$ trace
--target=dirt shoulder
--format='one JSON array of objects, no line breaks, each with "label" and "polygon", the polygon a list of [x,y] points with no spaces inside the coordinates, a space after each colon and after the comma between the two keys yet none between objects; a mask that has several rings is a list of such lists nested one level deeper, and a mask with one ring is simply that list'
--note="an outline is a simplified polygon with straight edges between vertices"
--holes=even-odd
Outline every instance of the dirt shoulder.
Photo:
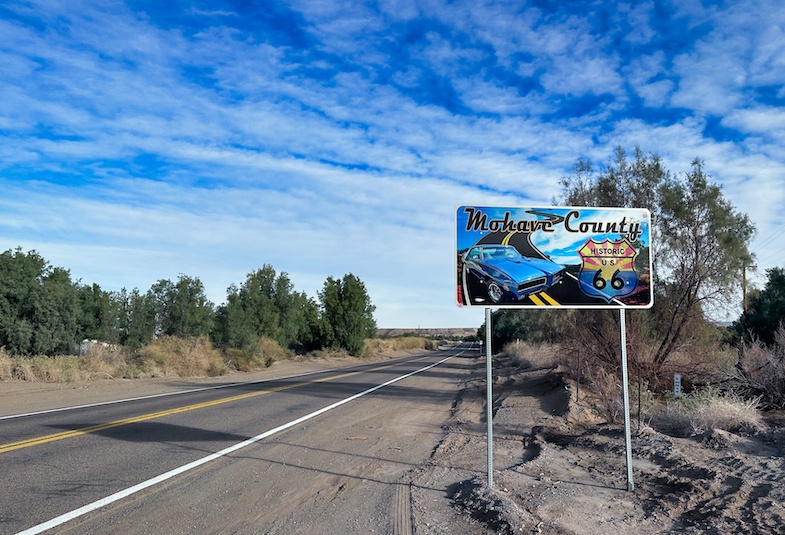
[{"label": "dirt shoulder", "polygon": [[[633,437],[634,492],[627,491],[623,427],[598,423],[584,404],[574,402],[574,389],[552,369],[522,370],[502,357],[495,362],[494,409],[494,489],[487,489],[484,407],[484,378],[478,373],[468,381],[453,409],[451,421],[428,466],[421,467],[413,473],[415,533],[549,533],[553,534],[616,533],[785,533],[785,431],[777,425],[755,436],[739,436],[718,430],[690,438],[673,438],[646,427]],[[419,489],[436,487],[448,489],[441,500]],[[456,510],[463,514],[462,525],[456,525]]]}]

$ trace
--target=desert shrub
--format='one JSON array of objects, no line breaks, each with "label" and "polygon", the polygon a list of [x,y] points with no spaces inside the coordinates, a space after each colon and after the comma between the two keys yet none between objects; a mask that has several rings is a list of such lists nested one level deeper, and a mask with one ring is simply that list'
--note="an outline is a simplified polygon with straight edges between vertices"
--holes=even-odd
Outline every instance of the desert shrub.
[{"label": "desert shrub", "polygon": [[774,344],[767,346],[757,340],[743,345],[740,350],[739,365],[737,369],[737,376],[734,382],[734,391],[747,398],[760,398],[763,408],[778,409],[785,408],[785,327],[781,326],[774,334]]},{"label": "desert shrub", "polygon": [[27,357],[14,357],[10,359],[11,368],[10,379],[34,382],[72,382],[80,379],[78,356],[63,356],[51,357],[43,355],[38,355]]},{"label": "desert shrub", "polygon": [[261,368],[261,364],[256,357],[255,352],[251,350],[245,350],[237,348],[229,348],[224,351],[224,356],[227,363],[232,369],[243,372],[248,372]]},{"label": "desert shrub", "polygon": [[[583,367],[583,375],[579,377],[582,386],[578,386],[586,393],[581,397],[587,402],[603,417],[610,423],[616,423],[622,420],[624,415],[623,406],[622,382],[620,377],[616,375],[617,370],[609,371],[602,367]],[[628,391],[630,407],[630,416],[643,420],[649,420],[656,404],[655,397],[647,381],[641,378],[640,383],[638,378],[630,374],[628,378]]]},{"label": "desert shrub", "polygon": [[363,350],[361,354],[362,358],[369,358],[377,354],[384,354],[391,353],[395,351],[417,349],[428,349],[430,350],[438,348],[438,342],[420,337],[410,336],[402,336],[404,337],[382,338],[369,338],[365,340]]},{"label": "desert shrub", "polygon": [[145,376],[195,377],[204,376],[216,376],[226,373],[226,367],[219,351],[213,348],[212,344],[206,337],[184,338],[169,336],[163,336],[141,348],[134,359],[141,370],[140,375]]},{"label": "desert shrub", "polygon": [[615,423],[619,421],[623,418],[623,402],[621,388],[621,381],[612,373],[601,367],[597,368],[589,368],[586,378],[592,390],[596,395],[597,402],[600,413],[611,423]]},{"label": "desert shrub", "polygon": [[0,380],[9,380],[13,378],[12,374],[13,370],[13,366],[12,357],[6,352],[4,348],[0,348]]},{"label": "desert shrub", "polygon": [[[695,384],[707,384],[728,378],[732,373],[738,357],[725,345],[724,331],[706,322],[701,316],[689,321],[684,327],[690,333],[664,355],[661,351],[656,312],[643,310],[635,310],[626,315],[626,338],[630,375],[641,375],[655,392],[666,391],[672,383],[673,372],[678,372]],[[621,350],[619,318],[615,311],[574,310],[573,314],[574,326],[562,344],[561,363],[571,377],[576,378],[588,368],[601,367],[619,376]]]},{"label": "desert shrub", "polygon": [[253,371],[271,366],[273,362],[292,358],[292,352],[281,347],[275,340],[265,337],[261,337],[252,349],[244,349],[230,348],[226,350],[225,354],[227,362],[229,366],[239,371],[248,372]]},{"label": "desert shrub", "polygon": [[503,353],[522,368],[526,369],[531,368],[551,368],[557,366],[559,359],[559,347],[552,344],[532,344],[518,340],[504,346]]},{"label": "desert shrub", "polygon": [[255,351],[259,358],[264,364],[265,368],[271,366],[273,362],[290,359],[294,355],[291,351],[283,347],[273,339],[262,337],[257,344]]},{"label": "desert shrub", "polygon": [[120,348],[113,346],[106,346],[99,344],[94,344],[85,355],[79,356],[79,367],[81,379],[86,380],[123,377],[128,378],[136,376],[130,368],[129,359],[126,352]]},{"label": "desert shrub", "polygon": [[763,430],[765,426],[759,407],[759,399],[745,399],[733,393],[724,393],[712,388],[697,390],[680,398],[668,400],[655,414],[651,424],[660,431],[677,436],[688,436],[716,429],[737,433],[749,434]]},{"label": "desert shrub", "polygon": [[117,368],[116,368],[112,377],[116,378],[131,379],[135,379],[142,378],[144,375],[142,371],[136,363],[132,362],[129,362],[122,364]]},{"label": "desert shrub", "polygon": [[128,363],[127,354],[121,350],[112,350],[99,346],[95,346],[84,356],[66,355],[52,357],[43,355],[31,356],[11,356],[0,348],[0,380],[17,380],[33,382],[54,382],[58,383],[122,377],[135,378],[140,376],[140,370],[132,363]]}]

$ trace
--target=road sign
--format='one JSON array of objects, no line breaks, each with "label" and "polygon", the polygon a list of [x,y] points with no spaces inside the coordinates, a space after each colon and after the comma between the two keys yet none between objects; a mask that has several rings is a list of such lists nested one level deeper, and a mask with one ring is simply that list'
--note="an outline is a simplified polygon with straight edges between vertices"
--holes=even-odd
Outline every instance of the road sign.
[{"label": "road sign", "polygon": [[534,308],[561,306],[571,308],[649,308],[654,304],[651,284],[650,213],[645,209],[580,207],[507,207],[459,206],[456,212],[456,252],[457,300],[459,306]]}]

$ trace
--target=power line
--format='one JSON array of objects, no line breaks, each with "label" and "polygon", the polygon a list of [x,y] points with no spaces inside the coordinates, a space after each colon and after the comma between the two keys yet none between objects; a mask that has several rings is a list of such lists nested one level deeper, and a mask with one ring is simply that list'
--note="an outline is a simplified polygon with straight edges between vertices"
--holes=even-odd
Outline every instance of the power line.
[{"label": "power line", "polygon": [[[757,260],[758,265],[767,264],[778,258],[782,253],[785,253],[785,247],[776,252],[768,255],[764,257]],[[785,260],[785,258],[782,259]],[[776,263],[778,262],[773,262]]]},{"label": "power line", "polygon": [[785,232],[785,223],[776,229],[756,247],[756,250],[759,250],[769,243],[771,242]]}]

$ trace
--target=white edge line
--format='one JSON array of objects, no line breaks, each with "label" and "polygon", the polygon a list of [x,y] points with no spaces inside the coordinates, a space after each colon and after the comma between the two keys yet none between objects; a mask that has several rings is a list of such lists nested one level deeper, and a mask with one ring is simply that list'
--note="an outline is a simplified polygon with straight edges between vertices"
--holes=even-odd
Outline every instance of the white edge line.
[{"label": "white edge line", "polygon": [[465,352],[462,351],[454,355],[449,356],[437,362],[356,394],[292,421],[224,449],[123,490],[20,532],[16,535],[35,535],[63,524],[67,522],[153,486],[219,458],[230,454],[245,447],[313,418],[363,396],[399,381],[432,368]]}]

